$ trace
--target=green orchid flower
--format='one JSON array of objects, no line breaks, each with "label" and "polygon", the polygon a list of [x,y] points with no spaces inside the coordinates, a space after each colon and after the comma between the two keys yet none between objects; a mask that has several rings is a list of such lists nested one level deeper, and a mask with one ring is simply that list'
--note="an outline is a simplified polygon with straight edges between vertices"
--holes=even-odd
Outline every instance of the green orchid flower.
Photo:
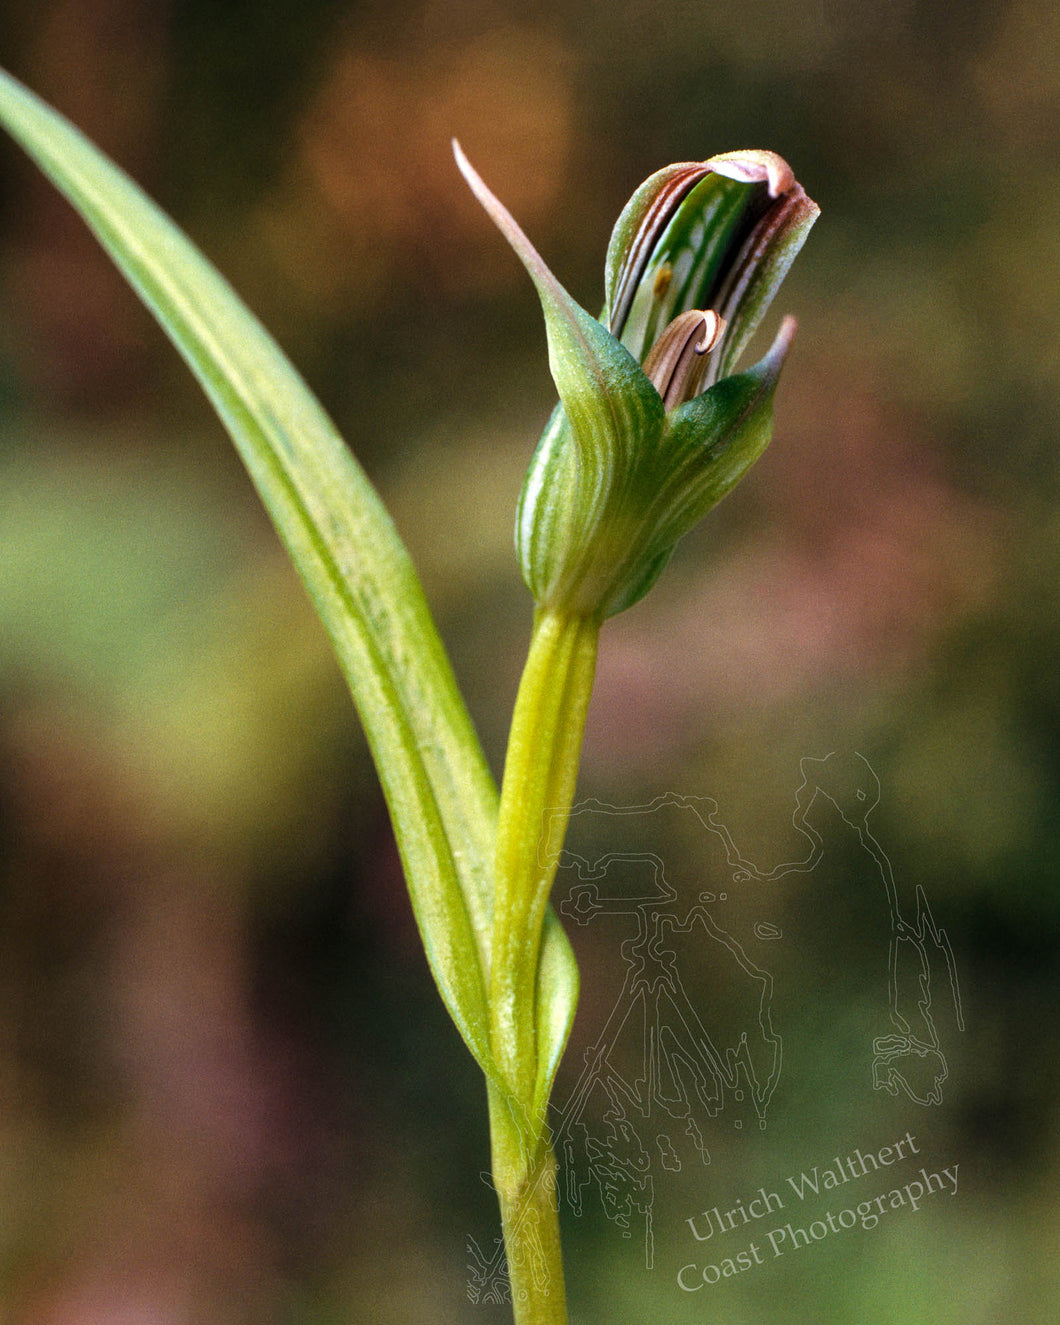
[{"label": "green orchid flower", "polygon": [[551,369],[560,398],[532,459],[519,502],[515,541],[523,574],[539,608],[601,621],[638,601],[658,578],[678,540],[726,495],[763,451],[771,436],[773,394],[796,324],[785,318],[770,350],[752,369],[732,373],[819,212],[781,157],[766,151],[740,151],[664,168],[645,181],[627,204],[614,228],[606,259],[606,304],[599,320],[592,317],[563,289],[520,228],[453,143],[457,161],[470,186],[524,264],[539,293],[545,316]]}]

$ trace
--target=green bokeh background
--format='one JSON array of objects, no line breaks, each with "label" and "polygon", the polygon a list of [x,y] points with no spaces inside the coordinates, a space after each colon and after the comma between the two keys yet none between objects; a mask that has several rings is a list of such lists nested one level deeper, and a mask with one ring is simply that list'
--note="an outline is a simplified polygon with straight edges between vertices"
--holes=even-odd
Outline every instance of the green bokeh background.
[{"label": "green bokeh background", "polygon": [[[718,1118],[707,1136],[712,1163],[656,1176],[655,1269],[594,1201],[567,1223],[571,1316],[582,1323],[1044,1322],[1060,1319],[1056,1029],[1060,771],[1058,413],[1060,406],[1060,16],[1048,0],[764,0],[660,6],[644,0],[360,4],[326,0],[7,0],[0,12],[0,62],[61,108],[145,185],[233,281],[300,366],[383,492],[417,560],[492,763],[499,767],[531,610],[510,547],[520,474],[553,401],[539,310],[524,274],[468,196],[448,153],[454,133],[578,299],[597,308],[609,227],[637,183],[661,164],[754,145],[788,158],[823,214],[777,303],[801,321],[779,394],[775,442],[751,476],[683,547],[652,597],[606,627],[579,794],[624,807],[668,794],[710,796],[743,852],[766,870],[807,850],[791,823],[801,759],[859,751],[881,784],[871,829],[907,893],[921,884],[956,953],[966,1028],[947,1027],[950,1076],[935,1107],[873,1090],[866,1046],[886,1001],[865,865],[840,817],[820,805],[824,858],[810,879],[776,887],[775,910],[789,938],[783,969],[784,1070],[762,1131]],[[11,146],[0,144],[0,1319],[18,1325],[504,1321],[507,1310],[468,1302],[465,1244],[496,1233],[481,1085],[429,982],[364,742],[326,643],[225,438],[180,363],[73,216]],[[685,1219],[854,1146],[874,1150],[911,1129],[936,1165],[960,1164],[959,1194],[693,1295],[678,1290],[674,1269],[700,1258]],[[621,982],[623,925],[577,928],[585,999],[557,1096],[569,1092]],[[659,848],[674,878],[717,890],[728,882],[715,848],[677,832]],[[686,987],[721,1035],[738,989],[687,953]]]}]

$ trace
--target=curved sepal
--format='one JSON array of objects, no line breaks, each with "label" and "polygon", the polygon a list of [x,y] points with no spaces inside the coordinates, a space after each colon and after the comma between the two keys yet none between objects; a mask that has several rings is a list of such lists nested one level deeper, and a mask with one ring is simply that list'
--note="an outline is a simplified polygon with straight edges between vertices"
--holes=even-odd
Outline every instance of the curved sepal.
[{"label": "curved sepal", "polygon": [[520,502],[517,542],[524,578],[539,605],[575,604],[592,613],[592,598],[581,592],[582,582],[596,580],[600,538],[615,500],[626,486],[642,452],[660,438],[666,420],[662,400],[631,353],[564,290],[516,222],[474,170],[455,142],[456,160],[470,187],[523,263],[537,290],[545,317],[551,369],[563,409],[554,413],[531,462]]},{"label": "curved sepal", "polygon": [[791,189],[771,208],[747,237],[728,268],[724,282],[716,292],[712,307],[725,322],[726,329],[713,352],[712,380],[717,381],[732,372],[764,317],[819,214],[819,209],[798,184],[793,183]]}]

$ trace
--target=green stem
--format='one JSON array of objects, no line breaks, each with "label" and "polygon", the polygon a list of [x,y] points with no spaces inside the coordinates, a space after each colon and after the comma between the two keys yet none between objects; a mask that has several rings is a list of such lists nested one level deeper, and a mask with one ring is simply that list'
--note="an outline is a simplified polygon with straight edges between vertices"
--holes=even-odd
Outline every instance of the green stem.
[{"label": "green stem", "polygon": [[585,721],[595,670],[600,621],[542,609],[536,614],[530,648],[515,706],[501,791],[497,840],[490,985],[491,1045],[501,1080],[490,1085],[490,1107],[493,1174],[501,1209],[516,1325],[562,1325],[567,1322],[555,1187],[556,1165],[546,1127],[547,1091],[539,1071],[536,1025],[537,980],[543,922],[574,795]]},{"label": "green stem", "polygon": [[493,1176],[500,1208],[515,1325],[568,1325],[556,1190],[557,1164],[550,1144],[545,1140],[537,1147],[532,1162],[528,1162],[523,1121],[512,1112],[510,1096],[491,1083],[489,1093]]},{"label": "green stem", "polygon": [[[496,854],[490,997],[493,1053],[498,1066],[516,1099],[530,1106],[536,1081],[535,990],[542,925],[574,794],[586,715],[594,674],[600,621],[540,610],[535,617],[532,639],[515,706],[501,790]],[[531,1134],[539,1133],[543,1120],[527,1119]]]}]

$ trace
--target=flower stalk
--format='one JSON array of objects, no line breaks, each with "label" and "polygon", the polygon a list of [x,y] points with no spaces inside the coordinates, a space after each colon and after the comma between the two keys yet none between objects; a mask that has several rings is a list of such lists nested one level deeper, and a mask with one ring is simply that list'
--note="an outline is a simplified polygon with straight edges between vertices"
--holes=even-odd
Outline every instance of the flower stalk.
[{"label": "flower stalk", "polygon": [[536,612],[530,647],[515,704],[501,789],[497,839],[490,994],[492,1047],[502,1084],[491,1089],[491,1123],[494,1181],[499,1196],[516,1322],[566,1321],[555,1187],[556,1162],[547,1129],[548,1082],[541,1079],[536,1032],[537,982],[542,926],[575,791],[585,721],[594,678],[600,622],[546,609]]},{"label": "flower stalk", "polygon": [[515,1325],[566,1325],[568,1321],[557,1195],[557,1162],[550,1142],[544,1137],[532,1154],[527,1152],[525,1126],[515,1099],[492,1083],[488,1086],[492,1174],[499,1205]]},{"label": "flower stalk", "polygon": [[536,1028],[548,1022],[540,963],[542,928],[573,800],[602,621],[642,598],[663,569],[678,539],[734,486],[770,441],[774,390],[796,326],[786,318],[768,354],[749,371],[731,373],[818,213],[782,159],[769,152],[740,152],[661,170],[638,189],[617,222],[607,254],[605,312],[594,320],[560,285],[519,226],[454,144],[457,161],[470,186],[524,265],[542,302],[552,371],[560,399],[530,465],[516,515],[516,549],[536,606],[529,653],[515,705],[501,791],[494,870],[489,996],[491,1048],[498,1075],[489,1085],[492,1155],[517,1325],[548,1325],[566,1321],[555,1187],[556,1163],[545,1122],[552,1068],[540,1064]]},{"label": "flower stalk", "polygon": [[523,1100],[531,1099],[536,1080],[535,1022],[524,1014],[533,1004],[541,931],[545,908],[558,863],[558,845],[563,838],[575,787],[586,714],[594,677],[600,622],[545,609],[536,614],[528,657],[516,699],[502,783],[495,863],[495,895],[490,994],[493,1053],[502,1076]]}]

